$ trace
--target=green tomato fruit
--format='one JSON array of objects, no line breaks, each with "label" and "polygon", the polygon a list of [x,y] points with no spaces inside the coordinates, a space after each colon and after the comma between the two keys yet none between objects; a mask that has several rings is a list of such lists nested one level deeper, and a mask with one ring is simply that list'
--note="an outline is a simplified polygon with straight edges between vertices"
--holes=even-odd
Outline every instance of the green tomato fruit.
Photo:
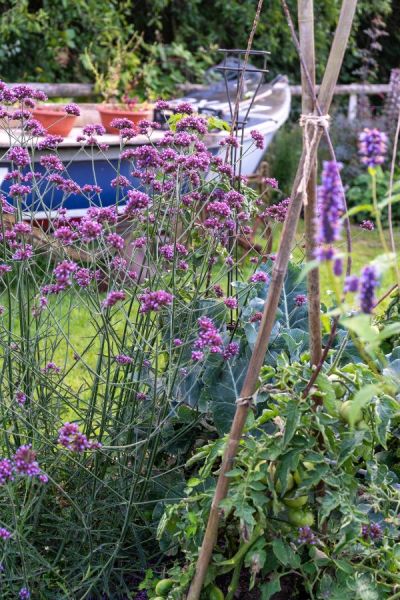
[{"label": "green tomato fruit", "polygon": [[283,503],[287,506],[291,508],[298,508],[302,507],[306,504],[308,500],[308,496],[301,496],[297,497],[293,497],[293,498],[288,497],[284,497],[283,499]]},{"label": "green tomato fruit", "polygon": [[333,384],[333,388],[335,393],[336,398],[339,399],[343,398],[346,394],[347,389],[346,388],[345,386],[338,382],[334,382]]},{"label": "green tomato fruit", "polygon": [[359,430],[368,430],[369,428],[369,426],[367,422],[363,419],[356,424],[356,429]]},{"label": "green tomato fruit", "polygon": [[[290,472],[287,476],[287,482],[286,491],[289,491],[293,489],[294,485],[294,478],[293,476]],[[275,489],[279,495],[282,491],[282,485],[280,481],[278,479],[275,484]]]},{"label": "green tomato fruit", "polygon": [[163,579],[158,582],[155,589],[156,594],[163,597],[167,596],[169,592],[172,588],[174,584],[174,581],[170,579]]},{"label": "green tomato fruit", "polygon": [[213,586],[210,591],[209,596],[209,600],[224,600],[225,597],[224,594],[221,589],[216,586]]},{"label": "green tomato fruit", "polygon": [[300,473],[297,469],[293,474],[293,478],[296,485],[300,485],[300,484],[302,480]]},{"label": "green tomato fruit", "polygon": [[[352,401],[348,400],[341,404],[339,411],[340,416],[344,421],[348,423],[350,422],[349,417],[349,413],[352,405]],[[362,420],[362,409],[358,408],[354,416],[354,423],[356,424]]]},{"label": "green tomato fruit", "polygon": [[313,471],[315,468],[315,464],[311,462],[307,461],[304,461],[303,464],[304,468],[308,471]]},{"label": "green tomato fruit", "polygon": [[301,509],[289,508],[287,512],[288,512],[288,518],[290,523],[298,527],[302,527],[307,526],[311,527],[314,523],[315,520],[312,512]]}]

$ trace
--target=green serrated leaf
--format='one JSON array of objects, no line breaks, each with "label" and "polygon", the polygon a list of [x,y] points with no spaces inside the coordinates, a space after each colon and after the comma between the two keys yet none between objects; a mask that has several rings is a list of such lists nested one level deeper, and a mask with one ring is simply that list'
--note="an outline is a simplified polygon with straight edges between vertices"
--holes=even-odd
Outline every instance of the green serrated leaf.
[{"label": "green serrated leaf", "polygon": [[275,594],[281,591],[280,577],[278,575],[278,577],[272,580],[265,584],[262,584],[260,588],[261,592],[261,600],[270,600],[274,594]]},{"label": "green serrated leaf", "polygon": [[291,401],[287,403],[286,412],[287,414],[285,428],[283,439],[283,448],[286,448],[293,437],[299,423],[300,417],[300,412],[296,401]]},{"label": "green serrated leaf", "polygon": [[379,393],[381,389],[379,385],[375,384],[369,384],[358,390],[351,401],[348,411],[348,421],[350,426],[353,427],[359,419],[360,411],[370,403],[373,397]]}]

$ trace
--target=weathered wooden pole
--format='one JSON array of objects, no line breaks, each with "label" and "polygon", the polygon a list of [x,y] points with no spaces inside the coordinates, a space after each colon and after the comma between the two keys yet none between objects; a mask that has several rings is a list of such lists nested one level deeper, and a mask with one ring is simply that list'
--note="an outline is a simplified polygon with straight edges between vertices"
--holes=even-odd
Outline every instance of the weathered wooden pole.
[{"label": "weathered wooden pole", "polygon": [[[314,35],[314,0],[298,0],[298,20],[300,49],[303,60],[301,64],[302,110],[303,115],[313,114],[315,108],[315,58]],[[320,312],[320,286],[319,269],[315,268],[308,273],[307,278],[308,296],[307,294],[310,344],[311,365],[317,365],[321,359],[322,343]],[[306,258],[308,262],[315,259],[316,238],[317,194],[316,190],[317,170],[317,161],[315,160],[311,166],[310,175],[307,187],[307,201],[304,207]],[[306,68],[314,89],[314,94],[310,89],[304,67]]]},{"label": "weathered wooden pole", "polygon": [[[229,483],[226,473],[231,470],[243,432],[252,399],[257,390],[259,375],[267,349],[278,305],[302,206],[303,194],[300,189],[302,182],[308,183],[311,165],[315,163],[317,149],[323,130],[320,126],[307,147],[303,149],[293,187],[291,201],[282,234],[281,241],[273,270],[271,282],[256,342],[250,361],[240,397],[237,401],[237,407],[226,446],[212,503],[206,530],[196,566],[196,570],[186,600],[199,600],[200,594],[217,537],[219,520],[219,504],[227,494]],[[350,33],[356,7],[357,0],[343,0],[339,19],[319,95],[319,103],[324,115],[329,111]]]}]

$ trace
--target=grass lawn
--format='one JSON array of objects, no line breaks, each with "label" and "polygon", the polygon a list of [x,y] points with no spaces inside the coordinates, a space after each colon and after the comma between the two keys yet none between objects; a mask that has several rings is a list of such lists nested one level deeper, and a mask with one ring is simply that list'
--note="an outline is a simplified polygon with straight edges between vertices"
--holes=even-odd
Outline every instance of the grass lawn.
[{"label": "grass lawn", "polygon": [[[90,383],[86,379],[88,375],[87,366],[95,368],[99,347],[95,329],[91,320],[89,307],[76,296],[71,307],[69,296],[55,298],[55,306],[50,305],[50,310],[54,310],[54,317],[58,324],[58,338],[60,331],[64,332],[64,341],[58,346],[53,360],[65,370],[69,370],[64,382],[84,398],[90,391]],[[353,248],[353,273],[358,274],[363,266],[381,254],[382,250],[377,231],[367,232],[356,226],[352,226]],[[300,262],[304,259],[304,227],[301,221],[293,250],[293,260]],[[331,305],[329,290],[330,286],[325,270],[321,268],[321,299],[327,306]],[[385,273],[379,293],[381,296],[391,285],[390,273]],[[278,244],[281,227],[277,227],[274,233],[274,252]],[[83,362],[74,358],[74,354],[83,355]],[[84,352],[90,340],[94,341],[90,348]],[[340,250],[345,251],[345,244],[341,243]],[[264,243],[259,237],[258,242]]]}]

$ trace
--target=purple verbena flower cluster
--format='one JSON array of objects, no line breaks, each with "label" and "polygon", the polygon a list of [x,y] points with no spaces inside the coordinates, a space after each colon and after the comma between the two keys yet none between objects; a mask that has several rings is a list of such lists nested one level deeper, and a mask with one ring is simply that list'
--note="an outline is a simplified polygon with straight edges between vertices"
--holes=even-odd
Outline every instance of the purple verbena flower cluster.
[{"label": "purple verbena flower cluster", "polygon": [[377,523],[371,523],[367,525],[363,525],[362,528],[361,534],[365,541],[366,540],[376,541],[380,539],[381,539],[383,535],[383,531],[381,525]]},{"label": "purple verbena flower cluster", "polygon": [[270,206],[266,208],[264,212],[259,215],[262,217],[267,218],[277,222],[284,222],[286,218],[287,213],[290,203],[290,198],[287,198],[276,204]]},{"label": "purple verbena flower cluster", "polygon": [[77,424],[75,423],[65,422],[59,430],[58,441],[59,444],[72,452],[81,453],[85,452],[87,450],[92,450],[99,449],[102,445],[98,442],[89,441],[86,435],[80,432]]},{"label": "purple verbena flower cluster", "polygon": [[139,300],[141,304],[140,309],[140,313],[147,313],[152,311],[157,312],[163,307],[171,305],[173,300],[173,295],[163,290],[159,290],[157,291],[149,291],[139,295]]}]

